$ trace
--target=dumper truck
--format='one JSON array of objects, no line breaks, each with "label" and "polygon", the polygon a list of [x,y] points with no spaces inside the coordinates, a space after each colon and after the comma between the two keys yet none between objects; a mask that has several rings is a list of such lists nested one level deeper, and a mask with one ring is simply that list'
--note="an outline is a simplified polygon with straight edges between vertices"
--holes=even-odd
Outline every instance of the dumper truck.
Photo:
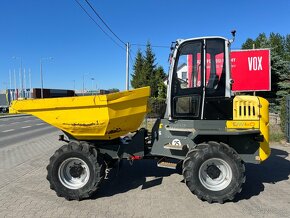
[{"label": "dumper truck", "polygon": [[[223,37],[201,37],[176,41],[172,48],[167,86],[166,111],[155,122],[152,129],[139,128],[148,110],[147,100],[150,95],[150,86],[112,94],[48,99],[17,100],[12,103],[10,109],[10,113],[24,113],[31,114],[60,129],[64,134],[59,138],[66,143],[56,151],[49,161],[47,168],[47,179],[50,184],[50,188],[55,191],[58,196],[71,200],[79,200],[90,198],[99,188],[106,174],[106,169],[113,163],[117,163],[122,160],[158,159],[157,166],[174,169],[180,166],[186,184],[191,192],[202,200],[221,203],[233,200],[237,193],[240,193],[245,182],[245,163],[263,163],[270,155],[268,102],[264,98],[247,95],[234,95],[231,88],[233,83],[230,72],[230,46],[232,41]],[[126,137],[129,132],[132,137]]]}]

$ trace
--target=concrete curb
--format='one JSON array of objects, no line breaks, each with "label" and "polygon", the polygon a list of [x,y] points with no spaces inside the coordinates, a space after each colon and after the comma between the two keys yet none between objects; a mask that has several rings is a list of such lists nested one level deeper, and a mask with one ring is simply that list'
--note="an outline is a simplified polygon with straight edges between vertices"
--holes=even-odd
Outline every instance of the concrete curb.
[{"label": "concrete curb", "polygon": [[0,116],[0,119],[4,118],[2,119],[9,118],[17,117],[28,116],[32,116],[28,114],[16,114],[14,115],[8,115]]}]

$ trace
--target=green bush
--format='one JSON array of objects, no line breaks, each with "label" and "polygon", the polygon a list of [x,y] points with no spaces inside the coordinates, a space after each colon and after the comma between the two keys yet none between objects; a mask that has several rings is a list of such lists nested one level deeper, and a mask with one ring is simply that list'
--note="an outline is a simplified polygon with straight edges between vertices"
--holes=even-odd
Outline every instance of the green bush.
[{"label": "green bush", "polygon": [[270,131],[270,142],[280,142],[280,141],[285,139],[285,136],[283,132],[279,131]]}]

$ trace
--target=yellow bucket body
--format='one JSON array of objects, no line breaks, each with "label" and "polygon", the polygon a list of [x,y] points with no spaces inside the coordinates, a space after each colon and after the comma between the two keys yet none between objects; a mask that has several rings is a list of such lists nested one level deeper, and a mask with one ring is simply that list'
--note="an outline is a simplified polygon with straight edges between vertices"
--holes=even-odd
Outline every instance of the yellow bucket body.
[{"label": "yellow bucket body", "polygon": [[68,133],[78,140],[107,140],[114,139],[133,131],[137,130],[143,120],[147,110],[148,97],[150,96],[150,87],[146,87],[137,89],[104,95],[100,95],[73,97],[55,98],[39,99],[19,100],[13,101],[10,107],[10,113],[24,113],[33,115],[50,124]]}]

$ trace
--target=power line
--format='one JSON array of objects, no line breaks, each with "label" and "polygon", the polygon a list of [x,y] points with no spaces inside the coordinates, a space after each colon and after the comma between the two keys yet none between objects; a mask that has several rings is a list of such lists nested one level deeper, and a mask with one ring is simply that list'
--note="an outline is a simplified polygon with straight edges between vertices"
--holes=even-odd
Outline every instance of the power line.
[{"label": "power line", "polygon": [[86,2],[98,17],[102,22],[114,36],[122,43],[126,46],[126,43],[118,37],[106,23],[101,17],[90,3],[88,0],[85,0]]},{"label": "power line", "polygon": [[131,62],[131,66],[134,66],[134,63],[133,65],[134,61],[131,55],[132,50],[131,52],[130,50],[129,55]]},{"label": "power line", "polygon": [[[170,48],[170,46],[158,45],[150,45],[151,47],[164,48]],[[134,46],[146,47],[148,46],[144,44],[143,44],[134,43],[130,45]]]},{"label": "power line", "polygon": [[126,49],[118,43],[104,30],[95,20],[87,11],[79,2],[80,1],[76,0],[75,1],[89,17],[100,29],[103,33],[107,36],[118,46],[123,49]]}]

